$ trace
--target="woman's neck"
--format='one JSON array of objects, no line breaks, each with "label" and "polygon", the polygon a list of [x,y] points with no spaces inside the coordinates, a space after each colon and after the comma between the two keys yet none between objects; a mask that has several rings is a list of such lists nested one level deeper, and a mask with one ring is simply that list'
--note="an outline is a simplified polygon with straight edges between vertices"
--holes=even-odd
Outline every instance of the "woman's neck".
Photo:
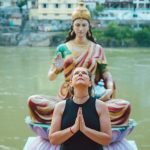
[{"label": "woman's neck", "polygon": [[[82,89],[84,88],[81,89],[77,88],[79,89],[74,89],[74,92],[73,101],[79,104],[81,104],[87,101],[89,97],[88,89],[86,90]],[[82,92],[81,93],[81,91],[82,91]]]}]

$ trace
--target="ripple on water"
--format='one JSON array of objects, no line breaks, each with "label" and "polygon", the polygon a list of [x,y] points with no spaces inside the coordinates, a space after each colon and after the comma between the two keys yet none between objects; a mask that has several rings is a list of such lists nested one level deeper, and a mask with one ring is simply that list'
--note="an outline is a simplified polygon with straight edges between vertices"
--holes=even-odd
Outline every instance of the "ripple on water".
[{"label": "ripple on water", "polygon": [[150,150],[150,144],[143,144],[141,147],[144,149],[149,150]]},{"label": "ripple on water", "polygon": [[0,145],[0,150],[18,150],[18,149],[11,147],[6,146],[4,145]]},{"label": "ripple on water", "polygon": [[139,67],[148,67],[149,69],[150,65],[149,64],[145,64],[137,63],[136,66]]},{"label": "ripple on water", "polygon": [[0,96],[1,95],[13,96],[22,95],[20,93],[10,92],[3,91],[5,92],[0,92]]},{"label": "ripple on water", "polygon": [[14,140],[20,140],[22,138],[18,137],[14,137]]}]

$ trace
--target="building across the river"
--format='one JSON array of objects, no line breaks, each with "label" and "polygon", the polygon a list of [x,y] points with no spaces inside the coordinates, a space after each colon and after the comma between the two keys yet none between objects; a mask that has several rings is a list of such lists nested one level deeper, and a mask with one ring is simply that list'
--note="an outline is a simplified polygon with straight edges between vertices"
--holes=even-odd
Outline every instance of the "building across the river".
[{"label": "building across the river", "polygon": [[[94,10],[97,4],[102,5],[103,7],[103,11],[98,13],[100,14],[96,18],[102,22],[115,21],[128,23],[129,22],[135,21],[140,22],[146,22],[146,23],[150,21],[150,0],[84,0],[86,6],[92,10]],[[32,20],[69,20],[71,19],[71,15],[73,11],[77,6],[78,4],[78,0],[28,0],[27,7],[23,8],[28,8],[29,12],[29,19]],[[0,0],[0,9],[3,8],[11,6],[13,7],[17,5],[16,4],[17,0]]]},{"label": "building across the river", "polygon": [[103,11],[99,13],[98,19],[104,22],[111,21],[115,21],[125,23],[130,23],[134,22],[141,23],[150,23],[150,1],[148,0],[105,0],[105,2],[101,3],[104,7],[104,9]]}]

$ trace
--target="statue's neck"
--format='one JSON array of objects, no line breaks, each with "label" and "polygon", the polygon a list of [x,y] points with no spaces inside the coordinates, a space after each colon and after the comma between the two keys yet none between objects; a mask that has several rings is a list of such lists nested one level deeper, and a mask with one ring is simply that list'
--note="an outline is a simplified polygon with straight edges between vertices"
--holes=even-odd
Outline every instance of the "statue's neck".
[{"label": "statue's neck", "polygon": [[88,39],[84,37],[82,38],[77,37],[73,40],[74,44],[81,45],[89,45],[89,40]]}]

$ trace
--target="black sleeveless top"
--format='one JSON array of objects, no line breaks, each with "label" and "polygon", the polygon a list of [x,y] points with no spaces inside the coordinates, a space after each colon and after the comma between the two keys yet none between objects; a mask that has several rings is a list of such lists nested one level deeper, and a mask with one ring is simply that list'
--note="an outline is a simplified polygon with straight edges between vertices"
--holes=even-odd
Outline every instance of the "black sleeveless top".
[{"label": "black sleeveless top", "polygon": [[[96,103],[95,105],[96,99],[91,97],[83,104],[77,104],[72,100],[68,99],[67,101],[66,99],[66,104],[62,118],[61,127],[62,130],[67,128],[71,126],[75,123],[76,115],[77,117],[78,108],[81,107],[82,107],[83,115],[86,126],[90,128],[94,129],[98,131],[100,131],[100,126],[99,117],[96,110]],[[79,131],[76,133],[69,139],[62,144],[61,143],[60,150],[103,150],[103,146],[93,141],[86,136],[80,131]]]}]

